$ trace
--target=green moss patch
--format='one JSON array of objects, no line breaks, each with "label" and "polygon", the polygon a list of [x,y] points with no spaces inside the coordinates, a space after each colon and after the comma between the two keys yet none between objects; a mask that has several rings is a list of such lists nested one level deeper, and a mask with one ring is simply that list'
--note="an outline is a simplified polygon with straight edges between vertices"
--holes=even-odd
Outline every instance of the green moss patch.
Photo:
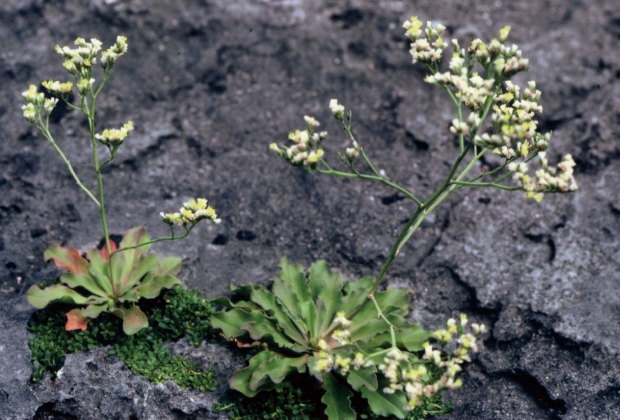
[{"label": "green moss patch", "polygon": [[53,378],[64,364],[64,355],[103,346],[111,346],[109,353],[117,356],[126,363],[132,372],[145,376],[150,381],[156,383],[172,380],[182,388],[199,389],[204,392],[214,390],[216,386],[214,370],[199,371],[195,365],[182,357],[171,354],[164,346],[165,341],[175,341],[184,337],[192,344],[198,347],[204,338],[210,338],[212,333],[210,321],[212,310],[210,302],[200,296],[197,291],[189,291],[178,286],[156,299],[149,301],[142,306],[149,320],[150,326],[131,336],[124,335],[122,328],[122,320],[110,314],[105,313],[90,322],[86,331],[65,331],[67,307],[60,305],[52,306],[36,312],[32,315],[28,328],[35,335],[28,345],[32,354],[33,368],[32,381],[40,381],[48,371]]}]

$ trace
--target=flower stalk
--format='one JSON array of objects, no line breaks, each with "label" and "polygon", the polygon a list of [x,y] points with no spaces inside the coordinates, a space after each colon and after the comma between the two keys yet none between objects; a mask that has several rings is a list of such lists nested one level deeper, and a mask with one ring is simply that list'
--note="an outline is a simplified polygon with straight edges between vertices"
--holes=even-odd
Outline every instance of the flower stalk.
[{"label": "flower stalk", "polygon": [[[59,280],[66,285],[56,285],[43,289],[32,287],[28,294],[29,301],[37,308],[45,307],[50,302],[59,301],[87,306],[82,309],[75,309],[68,314],[68,328],[85,328],[87,321],[94,318],[102,311],[109,310],[129,323],[123,327],[129,335],[149,324],[135,303],[140,298],[155,298],[161,290],[179,283],[178,279],[171,276],[181,265],[174,260],[164,260],[161,267],[153,266],[154,256],[142,257],[150,245],[158,242],[185,239],[200,220],[207,220],[218,224],[220,220],[212,206],[207,206],[207,200],[203,198],[187,202],[178,214],[163,215],[164,221],[170,227],[171,235],[151,240],[143,226],[129,230],[118,245],[111,241],[105,204],[103,176],[102,168],[114,160],[120,147],[133,129],[133,124],[130,120],[120,128],[107,128],[98,134],[96,130],[96,102],[108,80],[118,58],[127,52],[127,39],[119,35],[114,44],[107,50],[101,51],[101,42],[94,38],[89,41],[78,37],[75,42],[76,48],[56,46],[56,50],[65,60],[63,65],[75,82],[45,81],[41,85],[51,94],[48,98],[32,84],[23,94],[27,104],[22,107],[26,119],[48,139],[67,166],[76,183],[98,207],[104,238],[103,250],[87,250],[88,256],[85,260],[77,250],[53,246],[46,253],[46,259],[51,259],[77,277],[65,276]],[[93,164],[97,186],[96,194],[85,187],[65,154],[54,139],[49,129],[49,117],[60,99],[70,108],[83,114],[88,122]],[[97,86],[93,77],[94,67],[98,61],[102,67],[102,80]],[[99,146],[106,146],[110,156],[100,161]],[[80,102],[79,106],[72,103],[71,95],[74,91],[74,82]],[[175,235],[174,224],[179,224],[184,230],[183,235]],[[142,275],[129,279],[134,269],[142,270]],[[83,296],[84,290],[91,292],[89,296]],[[145,276],[149,272],[153,273],[151,277]]]},{"label": "flower stalk", "polygon": [[[521,95],[521,89],[509,80],[515,74],[528,69],[529,63],[515,44],[509,47],[506,43],[510,27],[502,28],[499,37],[486,44],[479,39],[472,41],[468,49],[461,48],[457,39],[452,39],[453,55],[449,64],[450,72],[439,72],[442,55],[447,46],[441,37],[446,27],[428,22],[425,27],[417,17],[413,17],[403,25],[410,40],[413,63],[419,62],[426,65],[430,73],[424,81],[443,87],[455,107],[457,118],[452,121],[451,132],[458,136],[459,153],[445,180],[424,202],[406,188],[386,178],[384,172],[376,167],[352,132],[352,113],[334,98],[329,105],[332,115],[341,123],[351,142],[344,155],[337,155],[348,171],[334,170],[323,157],[322,143],[328,136],[327,132],[314,133],[314,129],[320,125],[316,119],[307,116],[314,124],[308,125],[306,133],[298,131],[288,136],[297,144],[288,147],[272,144],[270,148],[291,164],[318,174],[361,179],[382,183],[402,194],[418,207],[401,230],[384,264],[369,290],[367,303],[378,290],[389,269],[402,249],[430,213],[453,193],[465,187],[489,187],[509,191],[524,191],[527,197],[540,201],[544,193],[562,193],[577,190],[573,175],[574,162],[568,154],[556,168],[549,168],[545,154],[552,134],[539,134],[534,114],[543,110],[538,103],[541,93],[531,81]],[[470,172],[488,151],[505,160],[499,166],[485,173],[470,178]],[[528,163],[537,158],[541,164],[534,180],[528,173]],[[347,314],[347,319],[352,320],[363,308],[364,303]],[[368,171],[362,171],[354,166],[360,156]],[[502,182],[512,176],[521,185],[509,185]],[[476,70],[477,65],[482,68],[482,77]],[[319,159],[308,159],[312,155],[318,155]],[[468,160],[466,167],[461,170],[461,165]],[[464,110],[469,110],[469,116],[464,116]]]}]

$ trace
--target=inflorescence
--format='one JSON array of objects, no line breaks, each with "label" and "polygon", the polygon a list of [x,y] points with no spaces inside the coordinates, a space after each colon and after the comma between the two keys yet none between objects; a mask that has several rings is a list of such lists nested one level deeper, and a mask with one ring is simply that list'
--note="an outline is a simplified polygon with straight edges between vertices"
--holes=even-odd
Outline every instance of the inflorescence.
[{"label": "inflorescence", "polygon": [[[433,333],[438,344],[424,343],[423,354],[421,358],[414,353],[400,350],[397,346],[373,355],[351,351],[350,357],[345,357],[340,350],[335,354],[326,340],[322,339],[317,343],[315,371],[328,372],[335,370],[345,376],[351,369],[358,370],[374,366],[389,380],[389,385],[382,389],[382,393],[391,394],[397,391],[404,391],[407,397],[407,410],[412,410],[422,403],[422,397],[431,397],[446,389],[455,389],[462,386],[462,381],[455,376],[462,371],[461,364],[471,361],[470,354],[478,350],[477,340],[486,330],[485,325],[471,324],[471,332],[465,332],[468,321],[466,315],[461,314],[460,323],[450,318],[444,328]],[[341,313],[333,321],[339,326],[331,336],[340,346],[351,344],[348,340],[351,322]],[[444,373],[436,379],[431,374],[429,363]],[[376,354],[385,354],[378,362]]]},{"label": "inflorescence", "polygon": [[[466,139],[471,144],[484,150],[488,149],[505,161],[502,167],[508,169],[528,197],[540,201],[545,193],[576,191],[578,187],[573,175],[575,163],[571,155],[565,155],[556,167],[549,166],[546,153],[553,133],[540,133],[535,115],[543,110],[540,104],[541,92],[532,80],[521,94],[521,88],[508,79],[514,75],[529,68],[529,61],[522,56],[522,52],[517,45],[506,44],[510,30],[508,26],[501,30],[499,37],[486,44],[479,39],[474,39],[468,48],[461,48],[457,39],[451,41],[453,53],[449,63],[449,71],[440,72],[439,68],[443,53],[448,44],[441,38],[446,26],[428,21],[424,30],[422,22],[415,16],[403,24],[411,44],[412,62],[425,64],[431,72],[424,80],[429,83],[443,87],[449,94],[459,109],[459,116],[451,122],[450,132],[460,137],[461,153]],[[323,159],[324,152],[320,143],[327,138],[328,132],[312,133],[319,124],[314,118],[306,116],[307,130],[290,133],[288,138],[296,144],[281,148],[274,142],[269,146],[290,164],[321,172],[321,165],[333,173]],[[349,133],[352,143],[339,158],[351,169],[355,160],[363,151],[351,133],[351,112],[346,113],[343,105],[333,98],[328,105],[333,115]],[[537,156],[539,165],[534,177],[528,174],[529,164]],[[483,130],[485,119],[491,113],[490,127]],[[470,111],[468,116],[461,115],[461,103]],[[503,188],[510,188],[504,185],[493,184]],[[477,66],[483,71],[476,71]]]},{"label": "inflorescence", "polygon": [[178,212],[172,213],[167,213],[161,212],[160,215],[165,223],[171,226],[176,225],[174,224],[184,227],[193,226],[202,220],[208,220],[217,224],[222,221],[217,216],[216,210],[213,207],[208,205],[208,200],[204,198],[197,198],[199,199],[189,201],[183,204],[183,206]]},{"label": "inflorescence", "polygon": [[[97,62],[97,56],[101,50],[102,42],[97,39],[93,38],[88,42],[82,38],[77,38],[75,42],[77,48],[73,49],[67,46],[61,47],[56,45],[56,51],[66,59],[62,65],[75,79],[79,94],[84,99],[88,93],[95,94],[94,86],[95,80],[92,76],[92,68]],[[42,86],[54,97],[46,99],[44,92],[38,92],[36,85],[30,85],[29,89],[22,94],[28,103],[22,107],[24,117],[32,124],[39,128],[46,126],[41,118],[41,111],[44,111],[46,118],[48,118],[60,99],[69,104],[69,96],[73,90],[74,83],[49,80],[42,82]],[[114,45],[102,53],[100,61],[105,73],[104,82],[118,58],[127,52],[127,38],[123,36],[118,36]],[[131,130],[131,121],[119,130],[105,130],[102,135],[97,135],[97,139],[103,144],[108,145],[121,142],[126,136],[127,132]]]}]

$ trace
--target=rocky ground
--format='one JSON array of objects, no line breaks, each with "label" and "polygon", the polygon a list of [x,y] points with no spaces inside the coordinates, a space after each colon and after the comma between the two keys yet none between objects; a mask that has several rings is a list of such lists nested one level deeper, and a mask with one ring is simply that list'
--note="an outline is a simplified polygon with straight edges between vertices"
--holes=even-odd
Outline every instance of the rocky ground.
[{"label": "rocky ground", "polygon": [[[437,329],[448,317],[464,312],[491,327],[482,350],[465,371],[463,388],[446,394],[455,410],[443,419],[620,419],[620,141],[620,3],[616,1],[441,1],[163,0],[91,1],[4,0],[0,6],[0,93],[0,323],[0,418],[5,419],[179,419],[218,418],[209,410],[217,394],[182,391],[175,384],[151,385],[101,349],[68,356],[60,379],[29,383],[31,370],[26,323],[32,311],[24,299],[27,288],[58,273],[41,259],[46,246],[55,242],[83,248],[98,241],[102,234],[95,208],[76,186],[52,147],[21,117],[22,93],[30,83],[65,78],[60,57],[52,51],[55,44],[68,45],[78,36],[99,38],[108,46],[119,33],[128,36],[131,52],[120,60],[99,107],[98,120],[114,128],[131,118],[137,127],[106,174],[107,204],[112,232],[119,233],[145,221],[153,234],[166,234],[157,213],[176,209],[187,198],[207,195],[224,219],[220,225],[201,226],[185,242],[160,245],[158,251],[188,257],[181,275],[187,286],[213,297],[227,292],[230,283],[268,282],[282,256],[307,265],[321,257],[351,277],[377,274],[412,206],[384,186],[359,181],[320,177],[291,168],[268,151],[270,141],[285,141],[288,131],[303,126],[302,115],[315,115],[333,135],[326,146],[330,162],[347,145],[326,105],[335,96],[354,111],[354,130],[377,165],[393,179],[426,198],[446,174],[457,153],[448,128],[454,113],[448,98],[438,89],[423,82],[424,68],[411,65],[401,23],[412,14],[443,22],[463,44],[474,38],[491,39],[503,25],[512,25],[511,38],[531,61],[531,72],[516,78],[521,83],[534,78],[543,92],[541,128],[554,131],[550,161],[570,152],[575,157],[578,194],[546,197],[540,205],[519,194],[494,190],[462,190],[437,209],[403,251],[387,278],[392,286],[410,288],[417,322]],[[53,133],[89,187],[94,187],[84,120],[62,107],[53,118]],[[195,349],[180,342],[175,350],[218,370],[222,391],[237,359],[210,344]]]}]

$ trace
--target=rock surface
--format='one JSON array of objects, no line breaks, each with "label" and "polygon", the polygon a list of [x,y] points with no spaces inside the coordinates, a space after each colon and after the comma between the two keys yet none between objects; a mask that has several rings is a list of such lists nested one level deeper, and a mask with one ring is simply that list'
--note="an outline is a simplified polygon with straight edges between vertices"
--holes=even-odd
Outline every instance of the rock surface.
[{"label": "rock surface", "polygon": [[[512,26],[511,38],[531,61],[531,72],[516,78],[521,83],[534,78],[543,92],[541,128],[554,131],[550,161],[570,152],[577,161],[578,194],[547,197],[540,205],[524,199],[521,193],[469,189],[453,195],[423,224],[416,239],[408,244],[388,275],[390,285],[411,289],[416,320],[428,328],[438,328],[448,317],[464,312],[491,327],[483,348],[464,374],[464,387],[447,395],[455,410],[442,419],[620,419],[620,148],[620,3],[614,0],[581,2],[547,1],[419,1],[415,6],[396,0],[307,1],[147,0],[72,2],[5,0],[0,6],[0,93],[0,284],[0,417],[4,419],[180,419],[217,418],[209,409],[218,395],[183,391],[173,384],[151,385],[101,349],[67,357],[61,378],[32,384],[26,324],[31,312],[23,297],[28,287],[57,273],[42,261],[43,250],[53,242],[84,248],[102,237],[96,210],[77,187],[51,147],[21,116],[22,92],[29,84],[65,76],[53,46],[70,44],[77,36],[100,38],[108,46],[119,33],[129,37],[130,53],[120,60],[98,107],[98,122],[114,128],[131,118],[137,127],[106,174],[107,207],[112,231],[118,233],[145,222],[153,234],[166,234],[157,213],[175,209],[187,198],[207,195],[224,220],[219,226],[201,226],[185,242],[161,245],[159,251],[188,258],[182,277],[188,287],[202,290],[210,298],[227,292],[230,283],[268,282],[282,256],[307,265],[321,257],[351,277],[377,274],[412,206],[381,185],[315,176],[289,167],[266,150],[271,141],[285,141],[288,131],[303,126],[302,115],[314,115],[332,135],[326,147],[330,159],[347,144],[325,105],[335,96],[354,111],[354,130],[375,163],[393,179],[426,198],[441,181],[457,154],[448,128],[454,113],[443,92],[423,82],[423,68],[411,65],[400,23],[412,14],[443,22],[464,43],[475,37],[490,39],[506,24]],[[94,187],[84,121],[63,107],[54,114],[52,132],[88,186]],[[236,363],[231,355],[205,345],[197,350],[180,342],[173,347],[217,367],[222,390]]]}]

